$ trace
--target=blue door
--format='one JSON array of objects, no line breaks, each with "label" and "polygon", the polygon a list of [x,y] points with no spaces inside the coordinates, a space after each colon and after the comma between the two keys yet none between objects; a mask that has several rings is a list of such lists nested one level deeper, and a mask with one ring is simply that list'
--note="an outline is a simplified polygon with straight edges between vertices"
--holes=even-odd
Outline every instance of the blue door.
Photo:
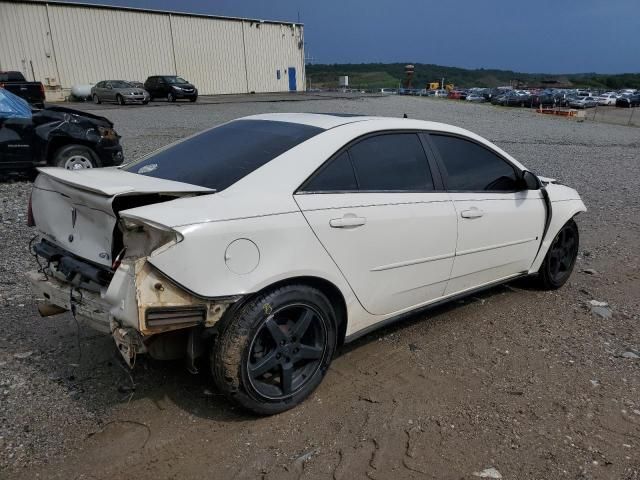
[{"label": "blue door", "polygon": [[297,84],[296,79],[296,69],[293,67],[289,67],[288,70],[289,86],[289,90],[291,91],[295,91],[297,90],[296,85]]}]

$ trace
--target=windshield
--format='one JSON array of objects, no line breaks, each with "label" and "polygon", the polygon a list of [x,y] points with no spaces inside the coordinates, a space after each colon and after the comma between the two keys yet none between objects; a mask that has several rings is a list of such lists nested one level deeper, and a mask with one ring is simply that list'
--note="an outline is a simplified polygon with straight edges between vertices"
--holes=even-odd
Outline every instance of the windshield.
[{"label": "windshield", "polygon": [[184,84],[188,83],[186,80],[180,77],[174,77],[176,76],[172,77],[164,77],[166,82],[170,84]]},{"label": "windshield", "polygon": [[201,186],[220,191],[225,189],[247,175],[295,146],[324,131],[320,128],[294,123],[260,120],[238,120],[203,132],[187,139],[171,145],[159,151],[123,167],[124,171]]},{"label": "windshield", "polygon": [[128,82],[119,80],[115,80],[117,81],[112,81],[110,82],[113,88],[130,88],[134,86]]}]

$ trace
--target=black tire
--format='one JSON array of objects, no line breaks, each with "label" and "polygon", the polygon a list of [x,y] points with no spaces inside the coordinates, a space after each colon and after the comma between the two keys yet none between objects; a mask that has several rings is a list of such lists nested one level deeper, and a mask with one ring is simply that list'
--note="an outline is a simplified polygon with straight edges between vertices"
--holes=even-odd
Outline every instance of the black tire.
[{"label": "black tire", "polygon": [[124,106],[126,103],[122,95],[118,94],[116,96],[116,100],[119,105]]},{"label": "black tire", "polygon": [[579,231],[575,222],[572,218],[562,227],[554,239],[540,268],[538,278],[538,284],[542,289],[549,290],[557,289],[563,286],[569,278],[574,268],[579,248]]},{"label": "black tire", "polygon": [[171,92],[170,91],[167,95],[167,101],[170,103],[174,103],[176,100],[175,94],[174,94]]},{"label": "black tire", "polygon": [[149,100],[144,101],[142,103],[143,105],[147,105],[149,102]]},{"label": "black tire", "polygon": [[97,104],[101,104],[101,100],[99,98],[97,94],[93,94],[92,98],[94,103]]},{"label": "black tire", "polygon": [[321,382],[332,360],[336,347],[337,321],[335,311],[326,296],[317,289],[301,284],[293,284],[279,287],[258,295],[236,310],[225,320],[221,333],[211,351],[211,368],[215,384],[220,391],[246,409],[261,415],[272,415],[291,409],[307,398]]},{"label": "black tire", "polygon": [[51,162],[52,165],[62,168],[71,169],[96,168],[100,166],[99,162],[96,155],[91,149],[82,145],[72,144],[60,148],[54,155]]},{"label": "black tire", "polygon": [[191,103],[193,103],[197,101],[197,97],[193,97],[189,99]]}]

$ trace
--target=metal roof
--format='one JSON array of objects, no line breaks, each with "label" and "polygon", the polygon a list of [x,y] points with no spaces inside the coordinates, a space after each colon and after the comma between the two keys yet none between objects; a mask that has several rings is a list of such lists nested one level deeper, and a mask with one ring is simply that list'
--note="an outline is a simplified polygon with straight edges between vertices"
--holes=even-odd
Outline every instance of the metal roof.
[{"label": "metal roof", "polygon": [[129,11],[142,13],[166,14],[180,16],[197,17],[215,19],[237,21],[245,21],[257,23],[265,23],[283,25],[303,26],[305,24],[298,22],[271,20],[217,15],[185,12],[134,7],[97,4],[78,2],[72,2],[61,0],[0,0],[0,3],[18,3],[41,4],[46,4],[62,6],[73,8],[92,8],[114,10]]}]

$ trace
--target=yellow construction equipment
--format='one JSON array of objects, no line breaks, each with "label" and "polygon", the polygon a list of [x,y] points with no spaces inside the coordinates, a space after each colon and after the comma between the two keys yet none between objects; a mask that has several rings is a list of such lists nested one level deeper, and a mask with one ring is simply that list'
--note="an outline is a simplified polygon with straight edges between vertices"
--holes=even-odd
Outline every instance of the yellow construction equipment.
[{"label": "yellow construction equipment", "polygon": [[427,89],[432,90],[436,90],[440,88],[440,82],[431,82],[427,84]]}]

